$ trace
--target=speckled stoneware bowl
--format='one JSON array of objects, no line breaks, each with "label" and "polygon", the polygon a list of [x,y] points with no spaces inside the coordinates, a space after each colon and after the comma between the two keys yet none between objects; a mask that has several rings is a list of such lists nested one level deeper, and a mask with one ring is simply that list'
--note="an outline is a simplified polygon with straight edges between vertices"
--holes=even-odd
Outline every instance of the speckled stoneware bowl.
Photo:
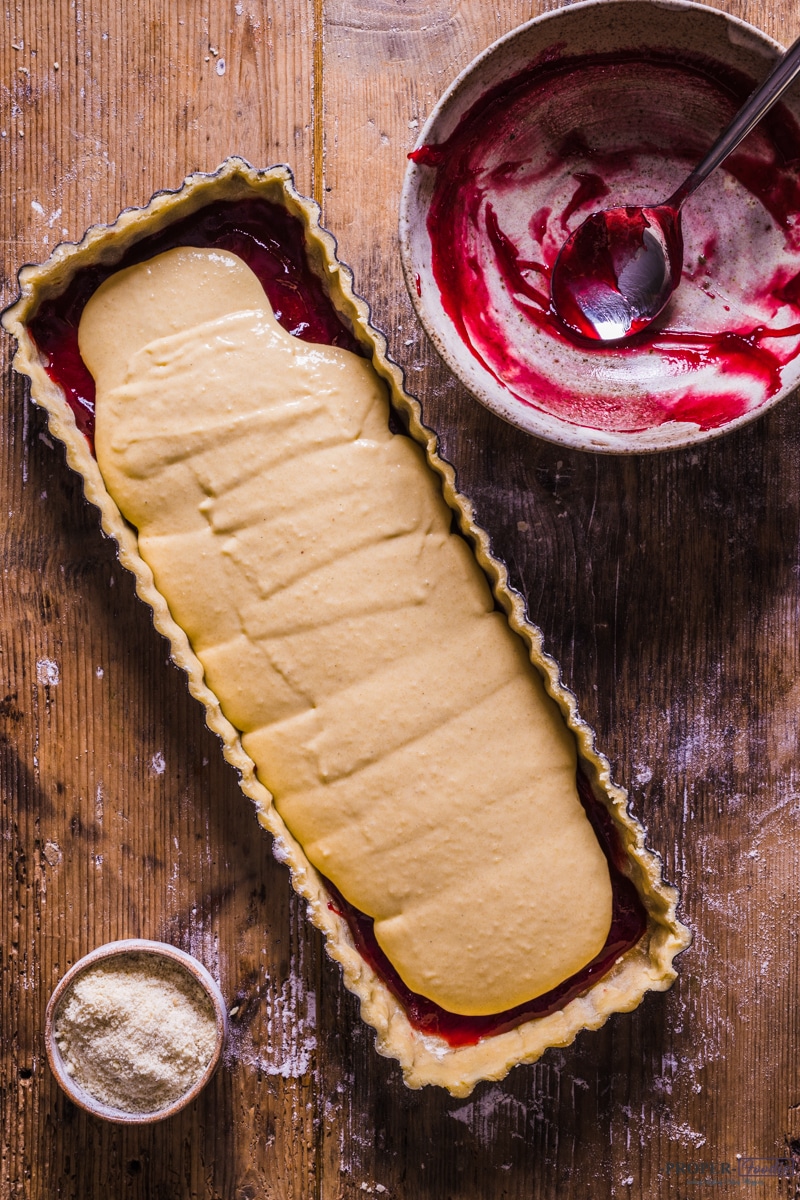
[{"label": "speckled stoneware bowl", "polygon": [[800,379],[800,179],[788,160],[800,156],[800,90],[797,86],[684,207],[684,271],[682,284],[652,331],[618,349],[570,340],[549,309],[549,273],[563,239],[594,210],[618,204],[654,204],[667,198],[718,135],[757,81],[764,79],[781,48],[758,30],[718,10],[678,0],[590,0],[542,15],[489,47],[454,82],[429,116],[408,169],[401,202],[400,239],[404,272],[413,304],[438,352],[473,394],[494,412],[527,432],[568,447],[628,454],[677,448],[719,436],[765,412],[795,387]]},{"label": "speckled stoneware bowl", "polygon": [[[49,1064],[60,1086],[74,1103],[92,1115],[119,1124],[149,1124],[174,1115],[193,1101],[212,1078],[220,1062],[228,1030],[227,1008],[219,986],[202,963],[187,953],[169,944],[145,939],[126,939],[105,944],[90,952],[73,965],[56,986],[47,1005],[45,1021],[45,1043]],[[216,1043],[212,1056],[202,1074],[191,1087],[169,1104],[150,1112],[130,1111],[112,1107],[100,1101],[78,1084],[70,1074],[57,1042],[55,1034],[59,1009],[73,983],[85,972],[99,963],[133,956],[152,957],[158,965],[165,964],[184,972],[197,983],[213,1007],[216,1026]]]}]

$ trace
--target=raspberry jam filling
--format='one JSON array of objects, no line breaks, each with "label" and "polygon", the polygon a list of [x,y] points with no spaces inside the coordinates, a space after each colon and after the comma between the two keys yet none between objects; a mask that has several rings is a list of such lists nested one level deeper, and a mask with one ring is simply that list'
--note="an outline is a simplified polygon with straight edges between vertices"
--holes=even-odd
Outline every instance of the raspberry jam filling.
[{"label": "raspberry jam filling", "polygon": [[278,320],[288,332],[308,342],[333,345],[358,353],[363,353],[354,335],[342,322],[324,290],[321,280],[310,268],[305,251],[302,223],[282,206],[262,199],[244,199],[232,202],[215,202],[131,246],[116,264],[91,267],[78,272],[62,295],[41,304],[29,327],[40,352],[46,356],[46,372],[63,389],[78,426],[91,445],[93,440],[95,383],[79,354],[77,332],[84,306],[100,284],[114,272],[146,260],[166,250],[181,246],[213,247],[234,252],[250,267],[262,284]]},{"label": "raspberry jam filling", "polygon": [[[44,302],[29,325],[39,350],[45,355],[48,374],[64,391],[79,427],[92,445],[94,426],[94,382],[80,356],[77,339],[78,324],[88,298],[110,273],[179,245],[224,248],[240,256],[259,278],[280,322],[289,332],[309,342],[336,345],[358,353],[360,348],[352,332],[346,327],[308,263],[302,224],[282,207],[263,200],[253,199],[215,203],[132,246],[117,264],[87,268],[77,273],[62,295]],[[550,992],[509,1011],[481,1017],[454,1015],[408,989],[379,947],[371,919],[351,905],[328,883],[332,909],[345,918],[356,946],[403,1007],[411,1024],[422,1032],[440,1036],[452,1046],[472,1045],[485,1036],[511,1029],[534,1017],[552,1013],[586,990],[644,935],[647,924],[646,912],[634,885],[624,874],[626,859],[615,824],[604,805],[596,799],[586,778],[578,772],[579,796],[608,862],[613,894],[612,924],[604,947],[592,962]]]},{"label": "raspberry jam filling", "polygon": [[646,913],[634,884],[623,873],[625,858],[613,820],[607,810],[596,798],[586,777],[579,769],[577,777],[578,793],[589,820],[607,859],[612,886],[613,904],[611,925],[606,943],[598,955],[580,971],[547,993],[504,1012],[482,1016],[467,1016],[451,1013],[407,988],[378,944],[371,919],[348,903],[326,879],[326,887],[334,897],[329,906],[346,920],[356,946],[362,956],[376,972],[402,1006],[411,1024],[425,1034],[439,1036],[453,1047],[473,1045],[485,1037],[509,1031],[529,1020],[556,1012],[585,991],[611,968],[620,956],[635,945],[645,932],[647,923]]},{"label": "raspberry jam filling", "polygon": [[714,61],[677,55],[634,51],[537,62],[479,98],[443,144],[423,145],[408,157],[435,175],[427,222],[433,276],[445,313],[468,350],[510,398],[569,422],[605,431],[636,432],[672,421],[692,422],[709,431],[760,407],[800,378],[800,130],[789,110],[779,104],[682,210],[685,252],[681,285],[657,323],[618,348],[579,338],[558,320],[551,307],[551,272],[566,236],[599,207],[657,204],[672,194],[753,88],[753,80]]}]

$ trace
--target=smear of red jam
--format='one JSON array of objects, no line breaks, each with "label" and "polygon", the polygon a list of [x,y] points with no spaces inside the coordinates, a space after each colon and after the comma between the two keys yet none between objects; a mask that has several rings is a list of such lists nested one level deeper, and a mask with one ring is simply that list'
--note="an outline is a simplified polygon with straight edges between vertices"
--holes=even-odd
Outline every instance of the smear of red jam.
[{"label": "smear of red jam", "polygon": [[[61,295],[42,304],[30,325],[39,350],[47,357],[47,372],[64,390],[79,426],[91,444],[94,427],[94,382],[78,350],[77,331],[83,309],[94,290],[113,272],[180,245],[222,248],[236,253],[251,267],[262,283],[279,321],[289,332],[310,342],[335,345],[360,353],[360,348],[352,332],[344,325],[307,260],[302,224],[281,207],[259,199],[215,203],[130,247],[117,264],[87,268],[77,273]],[[329,882],[331,906],[345,917],[359,951],[383,979],[404,1008],[413,1027],[440,1036],[453,1046],[474,1044],[483,1037],[511,1029],[532,1018],[554,1012],[585,991],[643,936],[648,921],[635,887],[623,872],[626,860],[613,819],[595,797],[585,776],[579,774],[577,791],[608,861],[613,891],[613,922],[604,948],[589,965],[547,994],[507,1012],[481,1017],[466,1017],[448,1012],[407,988],[376,941],[372,919],[350,905]]]},{"label": "smear of red jam", "polygon": [[406,986],[377,942],[373,920],[347,902],[328,880],[325,885],[333,897],[330,907],[345,919],[358,951],[376,972],[402,1006],[412,1026],[426,1034],[440,1037],[453,1047],[473,1045],[485,1037],[509,1031],[529,1020],[546,1016],[561,1009],[573,999],[584,993],[613,966],[620,957],[640,940],[647,928],[647,915],[635,886],[623,872],[627,860],[617,829],[606,807],[597,800],[586,777],[579,770],[577,780],[579,797],[608,862],[613,897],[612,922],[606,942],[599,954],[585,967],[550,991],[532,1000],[501,1013],[482,1016],[467,1016],[451,1013]]},{"label": "smear of red jam", "polygon": [[576,172],[573,177],[578,185],[573,196],[561,214],[560,221],[562,228],[566,231],[569,220],[573,214],[587,205],[604,197],[609,194],[609,187],[599,175],[589,172]]},{"label": "smear of red jam", "polygon": [[[420,147],[409,157],[436,173],[428,218],[432,270],[447,314],[470,352],[509,393],[525,405],[592,428],[632,432],[675,420],[696,422],[702,429],[714,429],[764,403],[784,387],[786,367],[800,356],[800,127],[785,107],[776,107],[722,168],[761,206],[765,222],[783,242],[786,265],[773,279],[741,280],[742,304],[722,304],[724,328],[697,328],[671,321],[677,299],[654,326],[613,350],[580,337],[560,323],[551,306],[550,281],[553,264],[566,235],[598,207],[631,203],[619,193],[619,178],[629,179],[636,155],[677,162],[675,187],[720,131],[695,117],[684,125],[654,99],[642,116],[637,108],[613,120],[598,107],[609,96],[625,95],[645,80],[652,96],[675,94],[684,97],[679,111],[708,108],[732,114],[753,89],[753,80],[714,61],[670,53],[632,52],[539,62],[489,91],[468,111],[445,143]],[[683,289],[692,286],[715,300],[718,229],[706,234],[707,256],[685,264]],[[564,136],[529,133],[554,95],[578,126]],[[705,213],[695,197],[684,210],[684,230],[723,219],[725,214]],[[607,379],[625,357],[631,365],[618,372],[619,386],[597,391],[593,379]],[[623,389],[641,365],[644,393],[625,397]],[[531,202],[528,222],[517,219],[527,193]],[[656,204],[673,188],[635,201]],[[558,205],[547,201],[548,188],[561,191]],[[617,144],[609,131],[617,121],[623,127]],[[546,371],[537,355],[545,347]]]},{"label": "smear of red jam", "polygon": [[282,206],[262,199],[253,198],[216,202],[133,244],[114,265],[93,266],[77,272],[62,294],[41,304],[29,326],[39,351],[45,356],[47,373],[63,389],[78,426],[92,446],[94,427],[95,384],[78,350],[78,327],[85,304],[100,284],[113,273],[179,245],[229,250],[243,259],[259,278],[280,324],[292,334],[308,342],[334,345],[359,353],[363,353],[352,331],[345,325],[330,300],[321,281],[308,264],[303,224]]}]

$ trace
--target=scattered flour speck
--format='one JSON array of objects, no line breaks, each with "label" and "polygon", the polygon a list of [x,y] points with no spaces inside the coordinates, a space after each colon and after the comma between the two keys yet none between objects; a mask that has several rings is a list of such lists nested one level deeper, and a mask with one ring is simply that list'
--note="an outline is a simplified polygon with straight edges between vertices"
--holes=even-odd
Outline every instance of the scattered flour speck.
[{"label": "scattered flour speck", "polygon": [[449,1112],[450,1117],[468,1126],[479,1144],[487,1146],[491,1145],[496,1136],[498,1125],[513,1129],[522,1134],[526,1126],[527,1116],[525,1105],[514,1097],[509,1095],[498,1085],[490,1088],[478,1098]]},{"label": "scattered flour speck", "polygon": [[60,681],[60,672],[58,663],[52,660],[45,658],[37,660],[36,667],[37,681],[41,684],[47,686],[57,686]]}]

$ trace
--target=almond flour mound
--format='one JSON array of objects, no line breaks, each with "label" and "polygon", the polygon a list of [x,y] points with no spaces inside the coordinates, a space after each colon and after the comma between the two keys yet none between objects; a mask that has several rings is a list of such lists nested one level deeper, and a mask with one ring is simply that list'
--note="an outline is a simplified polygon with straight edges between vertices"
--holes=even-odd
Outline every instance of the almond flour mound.
[{"label": "almond flour mound", "polygon": [[198,983],[176,963],[154,961],[154,956],[134,953],[96,963],[81,973],[66,993],[55,1019],[55,1037],[67,1071],[76,1083],[98,1101],[126,1113],[155,1112],[171,1104],[187,1092],[203,1074],[213,1054],[217,1037],[214,1007]]}]

